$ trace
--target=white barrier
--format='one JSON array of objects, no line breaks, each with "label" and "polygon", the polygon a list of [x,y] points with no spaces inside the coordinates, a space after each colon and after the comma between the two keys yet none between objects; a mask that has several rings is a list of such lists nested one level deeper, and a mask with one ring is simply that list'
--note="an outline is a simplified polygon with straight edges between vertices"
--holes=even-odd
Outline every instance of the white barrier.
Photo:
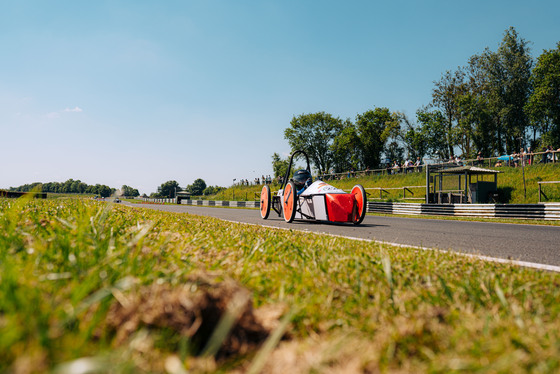
[{"label": "white barrier", "polygon": [[[560,203],[518,204],[429,204],[409,203],[367,202],[367,213],[378,213],[402,215],[432,215],[464,217],[503,218],[535,219],[554,220],[560,220]],[[196,206],[214,206],[227,207],[260,208],[260,201],[224,201],[202,200],[187,200],[183,199],[180,204]],[[143,201],[158,203],[176,203],[175,199],[156,199],[144,198]]]}]

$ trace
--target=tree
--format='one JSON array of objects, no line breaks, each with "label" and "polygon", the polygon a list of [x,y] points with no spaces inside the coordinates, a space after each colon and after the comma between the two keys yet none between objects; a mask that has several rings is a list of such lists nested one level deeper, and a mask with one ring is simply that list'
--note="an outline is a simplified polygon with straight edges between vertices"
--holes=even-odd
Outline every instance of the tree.
[{"label": "tree", "polygon": [[285,138],[289,143],[293,153],[298,150],[303,150],[308,154],[310,161],[319,173],[321,174],[329,170],[333,162],[333,154],[332,145],[336,136],[343,128],[343,124],[340,118],[335,118],[330,114],[323,112],[304,114],[292,118],[290,123],[291,127],[287,128],[284,132]]},{"label": "tree", "polygon": [[442,116],[444,126],[439,136],[443,135],[447,148],[445,152],[446,155],[454,155],[454,147],[456,143],[454,137],[454,129],[459,119],[458,102],[458,97],[463,93],[464,87],[464,73],[461,68],[454,72],[448,71],[444,73],[439,81],[435,82],[435,86],[432,92],[432,105],[437,108]]},{"label": "tree", "polygon": [[187,186],[187,190],[193,195],[195,196],[199,196],[203,195],[203,193],[207,186],[204,180],[199,178],[194,181],[192,185]]},{"label": "tree", "polygon": [[512,153],[519,150],[521,139],[525,137],[525,133],[528,127],[528,117],[525,110],[531,91],[530,79],[533,62],[527,42],[518,36],[515,28],[510,27],[505,33],[497,52],[492,52],[487,49],[482,57],[484,75],[485,95],[487,95],[488,107],[495,125],[497,141],[497,153]]},{"label": "tree", "polygon": [[355,126],[350,120],[346,120],[343,124],[343,129],[335,138],[332,145],[333,165],[336,172],[341,172],[362,167],[360,156],[361,143]]},{"label": "tree", "polygon": [[404,144],[409,158],[414,159],[418,157],[423,158],[427,152],[428,146],[428,141],[426,136],[421,127],[417,127],[412,124],[405,115],[398,113],[402,125],[400,126],[401,130],[400,135]]},{"label": "tree", "polygon": [[98,185],[98,194],[102,197],[108,197],[112,195],[115,190],[105,185]]},{"label": "tree", "polygon": [[289,158],[285,159],[281,159],[280,155],[278,153],[274,153],[272,156],[272,166],[275,178],[279,177],[284,177],[288,169],[289,165]]},{"label": "tree", "polygon": [[500,91],[502,106],[500,113],[503,121],[506,151],[510,153],[520,149],[520,138],[524,138],[525,132],[528,126],[528,117],[524,109],[530,95],[530,78],[533,61],[530,55],[530,50],[526,41],[519,37],[515,29],[511,26],[506,32],[497,53],[503,76],[502,86]]},{"label": "tree", "polygon": [[448,145],[446,139],[442,134],[444,134],[446,125],[444,115],[438,110],[433,110],[431,111],[425,107],[417,111],[417,119],[421,126],[421,131],[426,142],[426,152],[434,156],[439,159],[447,159],[450,157]]},{"label": "tree", "polygon": [[135,197],[140,195],[138,190],[133,188],[126,185],[123,185],[121,188],[121,192],[122,196]]},{"label": "tree", "polygon": [[176,193],[176,191],[180,191],[181,190],[178,183],[174,180],[172,180],[164,183],[158,187],[158,191],[157,196],[164,198],[174,198]]},{"label": "tree", "polygon": [[211,195],[215,195],[224,190],[225,190],[225,187],[215,186],[209,186],[204,189],[203,194],[205,196]]},{"label": "tree", "polygon": [[528,101],[526,108],[531,120],[534,129],[533,136],[534,140],[538,131],[542,134],[544,145],[549,144],[560,144],[560,41],[555,50],[546,50],[538,57],[535,68],[533,70],[531,80],[533,91]]},{"label": "tree", "polygon": [[363,167],[376,168],[380,165],[381,154],[384,150],[385,144],[394,132],[395,128],[399,124],[393,120],[395,119],[387,108],[376,108],[373,110],[369,110],[362,114],[358,114],[356,118],[356,129],[360,144],[360,159]]}]

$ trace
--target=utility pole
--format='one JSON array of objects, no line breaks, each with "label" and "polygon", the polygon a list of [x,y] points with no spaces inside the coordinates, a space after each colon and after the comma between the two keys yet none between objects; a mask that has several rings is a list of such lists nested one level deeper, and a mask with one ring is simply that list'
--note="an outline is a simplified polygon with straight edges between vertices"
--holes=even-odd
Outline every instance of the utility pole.
[{"label": "utility pole", "polygon": [[[523,154],[520,154],[522,166],[523,181],[524,189],[524,203],[526,200],[526,185],[524,168],[525,166],[525,158]],[[520,144],[524,145],[523,137],[520,137],[519,140],[520,140]],[[525,150],[525,147],[522,148]]]},{"label": "utility pole", "polygon": [[234,189],[236,179],[234,177],[232,187],[232,198],[233,202],[235,200]]}]

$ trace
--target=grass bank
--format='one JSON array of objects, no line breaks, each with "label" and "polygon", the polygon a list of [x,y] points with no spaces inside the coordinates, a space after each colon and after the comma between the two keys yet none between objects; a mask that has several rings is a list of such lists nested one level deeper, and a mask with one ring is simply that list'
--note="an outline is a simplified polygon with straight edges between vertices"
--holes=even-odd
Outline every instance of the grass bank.
[{"label": "grass bank", "polygon": [[0,332],[0,372],[74,372],[78,368],[101,372],[186,372],[195,373],[288,372],[292,373],[455,372],[557,372],[560,368],[560,274],[479,261],[454,254],[394,247],[339,238],[229,223],[210,218],[167,213],[78,199],[33,201],[0,199]]},{"label": "grass bank", "polygon": [[[525,167],[525,180],[526,194],[524,187],[522,168],[505,167],[493,168],[502,172],[498,176],[498,186],[502,203],[516,204],[533,203],[538,203],[538,181],[560,181],[560,163],[553,164],[539,164]],[[386,175],[379,175],[328,181],[330,184],[349,191],[356,183],[362,184],[366,189],[378,187],[385,188],[400,188],[406,186],[425,186],[425,173],[407,173],[409,174]],[[226,189],[217,195],[205,198],[212,200],[257,200],[262,186],[236,186]],[[550,202],[560,202],[560,184],[552,184],[543,186],[543,190],[548,197]],[[402,200],[402,190],[388,190],[383,195],[384,199],[380,201],[422,202],[422,200]],[[413,189],[414,197],[425,197],[425,189]],[[379,197],[379,191],[368,191],[371,199]],[[407,197],[412,196],[407,192]]]}]

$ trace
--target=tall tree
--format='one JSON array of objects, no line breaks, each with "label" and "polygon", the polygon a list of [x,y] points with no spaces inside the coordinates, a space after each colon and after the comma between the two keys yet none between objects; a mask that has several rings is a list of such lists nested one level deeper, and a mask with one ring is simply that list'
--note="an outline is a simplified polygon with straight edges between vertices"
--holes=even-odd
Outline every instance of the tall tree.
[{"label": "tall tree", "polygon": [[158,195],[161,197],[167,198],[171,198],[175,197],[175,195],[176,191],[180,191],[179,183],[175,180],[171,180],[164,183],[158,187]]},{"label": "tall tree", "polygon": [[335,172],[341,172],[350,170],[363,168],[360,158],[360,153],[359,151],[362,145],[355,126],[350,120],[344,121],[342,131],[336,136],[332,146],[333,156],[333,161]]},{"label": "tall tree", "polygon": [[525,135],[528,125],[528,117],[524,110],[531,92],[530,78],[533,62],[527,42],[519,36],[514,28],[510,27],[505,34],[496,54],[486,50],[487,68],[489,88],[490,107],[493,112],[493,116],[497,123],[497,134],[500,147],[499,151],[510,153],[518,150],[522,139]]},{"label": "tall tree", "polygon": [[381,155],[385,149],[385,145],[398,124],[388,108],[375,108],[375,109],[367,111],[362,114],[358,114],[356,118],[356,127],[357,133],[360,143],[360,156],[362,167],[376,168],[380,166]]},{"label": "tall tree", "polygon": [[423,158],[426,154],[428,150],[428,141],[426,136],[421,127],[416,126],[411,123],[407,116],[402,113],[397,113],[401,123],[400,130],[400,137],[405,146],[408,157],[414,160],[418,157]]},{"label": "tall tree", "polygon": [[187,189],[192,195],[198,196],[202,195],[204,191],[207,187],[206,183],[203,179],[199,178],[193,182],[193,184],[188,186]]},{"label": "tall tree", "polygon": [[289,166],[289,158],[287,159],[282,159],[278,153],[273,153],[272,158],[272,166],[275,178],[278,177],[284,177],[286,173]]},{"label": "tall tree", "polygon": [[527,110],[534,128],[533,139],[535,139],[537,130],[542,134],[544,145],[549,144],[560,144],[560,41],[556,49],[550,50],[546,50],[538,57],[535,68],[533,69],[531,83],[532,81],[533,91],[527,104]]},{"label": "tall tree", "polygon": [[343,128],[343,123],[341,119],[324,112],[317,112],[319,113],[303,114],[292,118],[290,123],[291,127],[285,129],[284,134],[290,145],[293,152],[297,150],[303,150],[308,154],[310,161],[319,173],[321,174],[329,170],[333,162],[333,156],[332,145],[336,136]]},{"label": "tall tree", "polygon": [[139,196],[140,195],[138,190],[126,185],[122,185],[120,193],[121,191],[122,196],[133,197]]},{"label": "tall tree", "polygon": [[421,124],[421,131],[426,142],[426,153],[436,157],[438,159],[446,159],[450,157],[448,145],[446,138],[441,134],[445,134],[446,124],[446,120],[443,114],[438,110],[430,110],[426,107],[425,107],[418,110],[416,114],[418,122]]},{"label": "tall tree", "polygon": [[454,130],[459,120],[458,101],[459,96],[464,92],[464,80],[465,74],[460,67],[456,72],[448,71],[444,73],[439,81],[434,82],[435,86],[432,92],[432,105],[443,115],[444,123],[444,131],[442,134],[446,143],[447,149],[445,153],[450,155],[454,155],[454,146],[457,144]]}]

